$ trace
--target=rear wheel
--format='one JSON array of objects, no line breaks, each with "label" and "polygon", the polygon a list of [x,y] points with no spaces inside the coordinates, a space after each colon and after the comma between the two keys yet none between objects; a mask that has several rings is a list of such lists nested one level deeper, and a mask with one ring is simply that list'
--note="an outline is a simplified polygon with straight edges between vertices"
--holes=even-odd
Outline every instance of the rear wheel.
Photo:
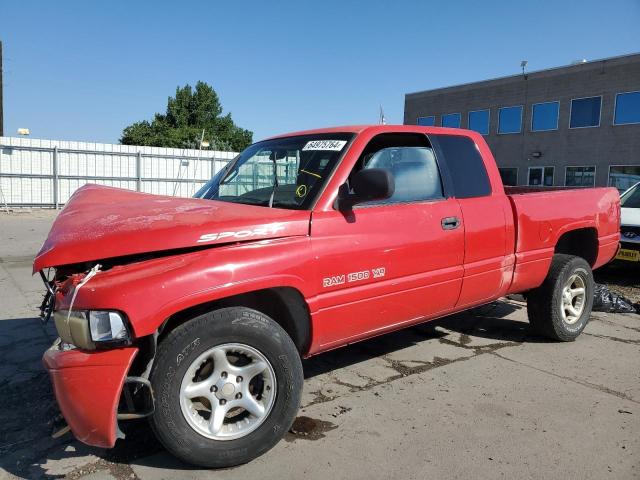
[{"label": "rear wheel", "polygon": [[246,308],[235,307],[217,310],[198,317],[176,328],[160,343],[151,381],[156,393],[156,410],[150,422],[159,440],[172,454],[189,463],[207,467],[227,467],[247,462],[272,448],[290,427],[298,411],[303,379],[300,357],[290,337],[276,322],[259,312]]},{"label": "rear wheel", "polygon": [[573,341],[584,330],[589,319],[592,307],[594,284],[592,271],[588,263],[580,257],[562,254],[556,254],[553,258],[549,272],[542,285],[528,293],[527,298],[528,317],[531,325],[537,333],[558,341]]}]

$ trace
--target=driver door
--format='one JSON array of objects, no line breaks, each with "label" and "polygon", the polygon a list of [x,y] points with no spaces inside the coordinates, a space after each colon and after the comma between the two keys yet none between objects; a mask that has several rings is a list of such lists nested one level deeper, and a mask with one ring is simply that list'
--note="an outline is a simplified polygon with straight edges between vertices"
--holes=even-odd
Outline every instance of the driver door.
[{"label": "driver door", "polygon": [[395,192],[391,198],[354,206],[351,212],[332,211],[313,212],[311,240],[314,256],[318,293],[315,304],[314,323],[314,344],[324,350],[437,316],[453,309],[460,293],[463,274],[464,233],[461,210],[456,200],[445,196],[437,163],[426,136],[419,134],[382,134],[373,138],[361,155],[356,168],[389,168],[395,177]]}]

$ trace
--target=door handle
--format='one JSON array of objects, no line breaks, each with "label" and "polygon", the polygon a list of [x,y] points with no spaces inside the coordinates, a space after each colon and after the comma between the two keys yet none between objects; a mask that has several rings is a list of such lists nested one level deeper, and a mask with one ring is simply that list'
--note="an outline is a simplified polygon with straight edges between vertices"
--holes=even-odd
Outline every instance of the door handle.
[{"label": "door handle", "polygon": [[458,228],[460,224],[460,220],[457,217],[453,216],[455,217],[446,217],[441,220],[441,225],[443,230],[450,230]]}]

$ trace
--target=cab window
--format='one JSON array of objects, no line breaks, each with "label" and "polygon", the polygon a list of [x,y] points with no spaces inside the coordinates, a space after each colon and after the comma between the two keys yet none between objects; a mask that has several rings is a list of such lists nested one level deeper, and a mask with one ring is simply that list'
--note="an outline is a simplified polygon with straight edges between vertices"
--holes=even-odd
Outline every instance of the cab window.
[{"label": "cab window", "polygon": [[375,205],[424,201],[440,199],[444,198],[441,178],[435,156],[426,136],[418,134],[384,134],[374,137],[364,150],[354,169],[354,173],[360,169],[375,168],[388,169],[393,175],[395,183],[395,190],[393,196],[387,199],[368,202],[361,205]]},{"label": "cab window", "polygon": [[467,198],[487,196],[492,192],[489,178],[481,155],[477,146],[471,138],[457,135],[432,135],[430,138],[441,161],[445,162],[453,182],[453,194],[458,198]]}]

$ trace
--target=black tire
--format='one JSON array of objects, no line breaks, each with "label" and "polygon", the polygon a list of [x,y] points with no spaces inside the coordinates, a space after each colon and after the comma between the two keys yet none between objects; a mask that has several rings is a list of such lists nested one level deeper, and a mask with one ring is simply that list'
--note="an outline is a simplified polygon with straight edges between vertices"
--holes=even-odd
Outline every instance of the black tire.
[{"label": "black tire", "polygon": [[[539,334],[553,340],[567,342],[575,340],[586,327],[591,313],[593,302],[594,282],[591,267],[583,258],[564,254],[556,254],[553,258],[549,271],[546,278],[541,286],[529,292],[527,296],[527,308],[530,325]],[[584,306],[581,314],[574,323],[568,323],[563,319],[562,304],[562,293],[566,284],[573,275],[579,275],[585,284],[585,293]]]},{"label": "black tire", "polygon": [[[171,454],[188,463],[209,468],[229,467],[245,463],[261,455],[273,447],[290,428],[298,412],[303,384],[303,374],[300,356],[290,337],[275,321],[260,312],[248,308],[232,307],[210,312],[195,318],[175,328],[160,343],[150,379],[155,393],[156,409],[150,420],[152,428],[158,439]],[[205,437],[192,428],[186,420],[180,406],[180,386],[186,371],[196,358],[210,348],[228,343],[240,343],[251,346],[265,356],[273,368],[276,379],[276,394],[272,409],[264,422],[255,430],[243,437],[231,440],[217,440]]]}]

